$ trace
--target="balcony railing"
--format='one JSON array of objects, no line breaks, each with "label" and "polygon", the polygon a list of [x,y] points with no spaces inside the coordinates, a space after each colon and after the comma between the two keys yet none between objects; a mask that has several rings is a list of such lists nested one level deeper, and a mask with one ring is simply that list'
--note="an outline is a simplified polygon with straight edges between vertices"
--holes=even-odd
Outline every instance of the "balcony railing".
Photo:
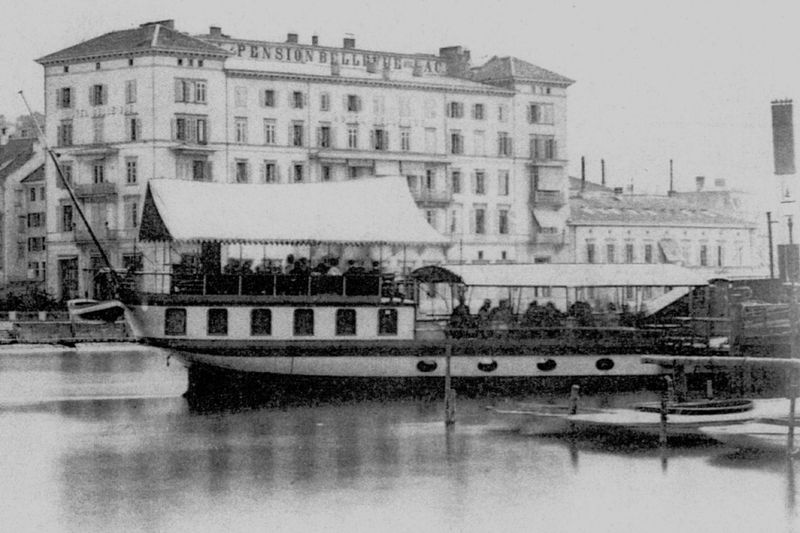
[{"label": "balcony railing", "polygon": [[79,184],[74,186],[75,195],[79,198],[84,198],[103,197],[116,196],[118,193],[117,184],[112,182],[103,182],[101,183]]},{"label": "balcony railing", "polygon": [[534,232],[532,235],[532,239],[535,244],[547,244],[560,246],[566,244],[566,239],[565,232],[561,231],[557,232]]},{"label": "balcony railing", "polygon": [[564,196],[562,192],[557,190],[532,190],[530,196],[530,204],[537,206],[548,206],[559,207],[564,205]]},{"label": "balcony railing", "polygon": [[424,205],[446,205],[452,203],[452,192],[449,190],[437,190],[425,188],[411,190],[412,195],[417,203]]},{"label": "balcony railing", "polygon": [[[105,227],[93,228],[93,230],[98,240],[105,242],[114,242],[134,238],[136,234],[136,229],[112,229]],[[74,230],[74,239],[77,244],[84,244],[92,242],[92,238],[90,233],[84,225],[83,227],[79,227]]]}]

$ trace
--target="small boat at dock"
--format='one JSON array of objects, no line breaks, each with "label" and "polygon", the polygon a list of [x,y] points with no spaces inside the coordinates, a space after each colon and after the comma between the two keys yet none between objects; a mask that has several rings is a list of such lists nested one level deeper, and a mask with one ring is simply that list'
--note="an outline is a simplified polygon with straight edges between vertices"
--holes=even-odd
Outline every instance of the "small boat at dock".
[{"label": "small boat at dock", "polygon": [[[625,408],[598,409],[594,408],[580,409],[572,415],[567,406],[545,406],[533,404],[519,406],[515,408],[489,408],[499,415],[510,418],[517,424],[516,428],[526,433],[547,434],[625,432],[658,437],[662,431],[661,408],[654,408],[656,404],[643,404]],[[780,417],[788,411],[788,399],[748,400],[713,400],[706,402],[668,403],[667,414],[667,434],[671,437],[697,437],[706,434],[699,429],[741,424],[764,418]]]}]

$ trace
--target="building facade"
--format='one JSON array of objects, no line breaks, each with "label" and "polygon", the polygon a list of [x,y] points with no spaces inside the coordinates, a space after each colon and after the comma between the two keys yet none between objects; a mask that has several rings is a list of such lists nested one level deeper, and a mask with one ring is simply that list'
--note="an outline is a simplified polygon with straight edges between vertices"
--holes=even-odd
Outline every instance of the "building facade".
[{"label": "building facade", "polygon": [[44,180],[44,153],[38,142],[31,138],[13,138],[0,148],[0,231],[0,284],[5,287],[33,286],[44,289],[46,265],[46,196]]},{"label": "building facade", "polygon": [[[715,210],[678,196],[631,195],[592,184],[573,191],[570,200],[570,216],[567,230],[569,246],[565,247],[566,255],[560,259],[566,262],[593,263],[673,263],[703,271],[709,278],[718,277],[738,278],[763,277],[768,273],[761,259],[756,223],[729,211]],[[580,188],[580,181],[574,180]]]},{"label": "building facade", "polygon": [[[487,262],[549,260],[564,248],[568,187],[566,176],[566,91],[572,80],[513,57],[494,57],[482,66],[472,67],[469,52],[460,47],[441,48],[438,55],[377,52],[357,49],[353,37],[345,37],[341,47],[322,46],[315,35],[310,44],[301,44],[296,34],[288,34],[285,43],[234,39],[213,26],[207,35],[190,36],[176,31],[171,20],[107,34],[39,59],[45,71],[47,141],[56,148],[65,179],[71,182],[88,219],[116,267],[125,267],[141,262],[135,237],[147,180],[157,178],[264,184],[359,179],[385,175],[403,175],[427,222],[453,241],[448,250],[391,251],[382,256],[389,268],[410,268],[442,261]],[[55,296],[66,297],[93,292],[93,276],[101,265],[100,257],[52,165],[48,163],[45,174],[48,191],[48,285]]]}]

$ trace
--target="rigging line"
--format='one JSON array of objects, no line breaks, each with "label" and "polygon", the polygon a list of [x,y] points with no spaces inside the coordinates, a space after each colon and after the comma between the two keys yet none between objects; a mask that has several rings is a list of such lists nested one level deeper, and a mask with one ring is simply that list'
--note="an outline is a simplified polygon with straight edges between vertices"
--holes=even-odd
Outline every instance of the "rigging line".
[{"label": "rigging line", "polygon": [[[37,120],[33,120],[42,145],[54,164],[58,175],[64,187],[68,192],[72,202],[86,227],[103,260],[110,272],[113,285],[112,289],[115,297],[120,284],[118,277],[104,249],[101,245],[98,239],[85,215],[81,206],[78,202],[70,184],[64,176],[54,151],[48,145],[47,140]],[[33,113],[22,90],[18,92],[32,117]]]}]

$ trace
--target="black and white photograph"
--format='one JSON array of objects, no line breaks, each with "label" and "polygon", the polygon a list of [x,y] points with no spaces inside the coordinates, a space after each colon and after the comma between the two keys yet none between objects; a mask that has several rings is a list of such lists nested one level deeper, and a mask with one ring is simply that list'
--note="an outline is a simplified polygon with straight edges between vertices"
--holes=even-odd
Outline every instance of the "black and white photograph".
[{"label": "black and white photograph", "polygon": [[793,101],[800,98],[800,8],[792,2],[522,0],[213,1],[30,0],[4,4],[0,23],[0,335],[0,530],[11,532],[420,532],[799,533],[800,433],[800,211]]}]

